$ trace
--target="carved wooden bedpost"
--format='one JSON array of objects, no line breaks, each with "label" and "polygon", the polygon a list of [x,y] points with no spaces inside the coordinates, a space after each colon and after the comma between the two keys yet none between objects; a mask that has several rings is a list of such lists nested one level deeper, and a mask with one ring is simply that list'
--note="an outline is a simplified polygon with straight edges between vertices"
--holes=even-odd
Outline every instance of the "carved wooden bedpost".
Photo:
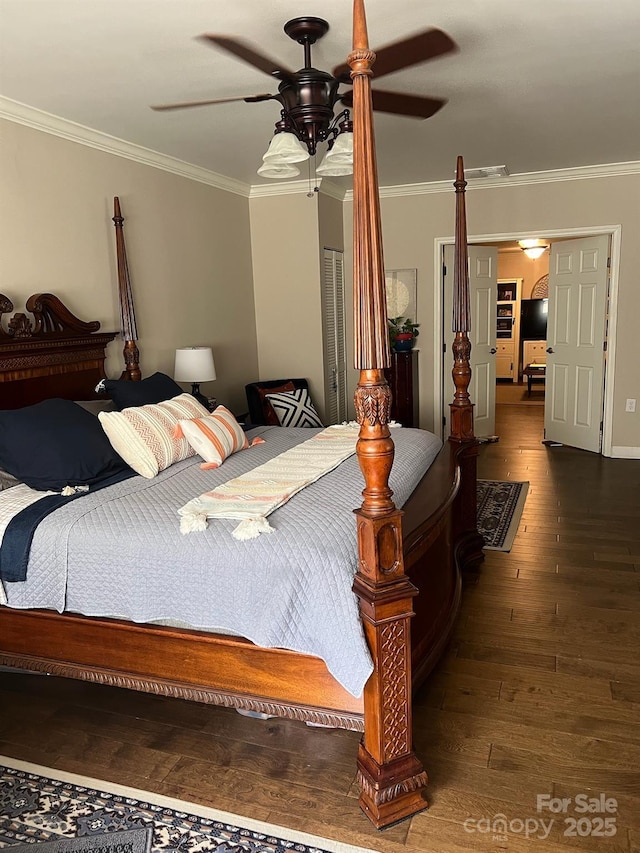
[{"label": "carved wooden bedpost", "polygon": [[458,507],[453,516],[455,528],[454,533],[455,541],[459,542],[457,556],[460,566],[469,567],[483,559],[483,539],[477,529],[477,508],[476,477],[478,442],[474,433],[473,407],[468,391],[471,375],[470,361],[471,347],[468,333],[471,329],[465,189],[463,157],[457,157],[455,188],[456,197],[453,314],[453,326],[454,340],[452,345],[454,361],[452,373],[455,389],[454,399],[450,407],[450,431],[449,442],[461,468],[461,488],[457,499]]},{"label": "carved wooden bedpost", "polygon": [[117,262],[122,335],[124,340],[123,354],[125,367],[120,379],[141,380],[141,373],[139,362],[139,351],[137,345],[137,332],[133,299],[125,246],[123,227],[124,219],[121,214],[119,198],[114,196],[114,213],[113,220],[116,231]]},{"label": "carved wooden bedpost", "polygon": [[364,690],[365,733],[358,752],[358,779],[361,787],[360,806],[378,829],[428,807],[422,791],[428,778],[412,749],[412,711],[410,621],[415,588],[404,574],[401,513],[395,506],[388,483],[395,450],[389,428],[391,394],[383,372],[390,362],[379,201],[373,128],[370,79],[375,54],[369,50],[363,0],[354,0],[353,51],[348,58],[353,84],[354,158],[354,295],[355,367],[361,371],[354,401],[360,429],[357,454],[365,482],[362,506],[356,510],[360,567],[354,582],[369,646],[377,665]]}]

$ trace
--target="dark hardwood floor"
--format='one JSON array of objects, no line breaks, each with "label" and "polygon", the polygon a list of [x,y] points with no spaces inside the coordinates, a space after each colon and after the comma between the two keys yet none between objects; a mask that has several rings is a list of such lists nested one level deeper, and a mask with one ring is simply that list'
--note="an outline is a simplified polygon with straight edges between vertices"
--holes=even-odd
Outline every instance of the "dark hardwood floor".
[{"label": "dark hardwood floor", "polygon": [[[354,775],[357,734],[310,728],[294,722],[250,720],[228,710],[43,676],[0,673],[0,753],[165,794],[390,853],[476,851],[640,851],[640,461],[607,459],[566,447],[548,448],[542,445],[542,406],[498,405],[496,442],[480,449],[479,477],[530,481],[530,489],[518,535],[511,553],[488,552],[479,573],[465,585],[462,608],[450,649],[415,701],[416,750],[430,774],[430,810],[379,834],[357,809]],[[610,812],[580,812],[581,794],[594,799],[602,794],[617,801]],[[564,812],[537,811],[538,796],[570,800]],[[500,816],[509,824],[507,836],[498,822]]]}]

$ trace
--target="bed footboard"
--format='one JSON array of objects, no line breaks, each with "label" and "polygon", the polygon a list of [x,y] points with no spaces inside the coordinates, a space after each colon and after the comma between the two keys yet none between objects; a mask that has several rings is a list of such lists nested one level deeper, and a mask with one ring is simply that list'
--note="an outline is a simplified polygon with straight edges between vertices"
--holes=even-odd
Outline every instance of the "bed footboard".
[{"label": "bed footboard", "polygon": [[0,664],[7,666],[213,704],[245,709],[352,730],[363,730],[363,704],[342,687],[329,673],[323,661],[318,658],[285,650],[259,647],[243,638],[186,630],[38,610],[15,610],[2,607],[0,615]]}]

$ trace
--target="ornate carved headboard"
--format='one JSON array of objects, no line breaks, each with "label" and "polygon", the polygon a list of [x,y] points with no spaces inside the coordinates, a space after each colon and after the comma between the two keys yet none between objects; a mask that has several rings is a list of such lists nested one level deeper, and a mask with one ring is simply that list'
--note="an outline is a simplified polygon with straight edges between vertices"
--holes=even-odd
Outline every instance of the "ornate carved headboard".
[{"label": "ornate carved headboard", "polygon": [[34,317],[18,311],[10,318],[5,328],[1,318],[15,309],[8,296],[0,294],[0,409],[11,409],[35,403],[47,398],[54,397],[76,400],[98,399],[94,389],[98,382],[106,376],[104,368],[106,346],[115,338],[117,333],[99,332],[100,322],[85,322],[74,316],[54,294],[33,294],[27,301],[26,308]]}]

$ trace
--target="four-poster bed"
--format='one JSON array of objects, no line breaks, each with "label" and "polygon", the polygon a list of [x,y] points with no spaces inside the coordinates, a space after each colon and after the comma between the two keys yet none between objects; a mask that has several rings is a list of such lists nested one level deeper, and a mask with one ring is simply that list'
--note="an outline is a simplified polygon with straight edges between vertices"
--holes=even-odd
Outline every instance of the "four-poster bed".
[{"label": "four-poster bed", "polygon": [[[473,410],[467,391],[470,378],[463,167],[459,157],[456,183],[456,267],[454,305],[454,394],[450,437],[401,510],[395,508],[389,483],[395,448],[389,427],[391,401],[383,370],[389,363],[379,205],[371,114],[370,69],[375,56],[368,48],[363,3],[354,3],[354,49],[349,58],[354,84],[354,262],[355,360],[361,375],[354,400],[360,429],[356,456],[365,481],[362,505],[355,512],[359,567],[353,584],[374,669],[360,698],[353,695],[331,675],[322,659],[313,655],[255,645],[242,637],[44,610],[0,608],[0,664],[363,731],[357,759],[361,807],[379,829],[427,807],[424,791],[428,778],[412,747],[411,692],[431,670],[445,646],[457,612],[461,588],[461,569],[481,559],[482,541],[476,530],[476,442],[473,432]],[[21,314],[9,321],[9,333],[0,330],[0,391],[3,409],[25,406],[51,396],[86,401],[104,372],[105,346],[115,335],[99,333],[95,324],[81,322],[51,294],[36,294],[26,303],[36,322]],[[115,214],[126,372],[133,381],[140,377],[119,203]],[[0,295],[0,314],[14,310],[10,300]]]}]

